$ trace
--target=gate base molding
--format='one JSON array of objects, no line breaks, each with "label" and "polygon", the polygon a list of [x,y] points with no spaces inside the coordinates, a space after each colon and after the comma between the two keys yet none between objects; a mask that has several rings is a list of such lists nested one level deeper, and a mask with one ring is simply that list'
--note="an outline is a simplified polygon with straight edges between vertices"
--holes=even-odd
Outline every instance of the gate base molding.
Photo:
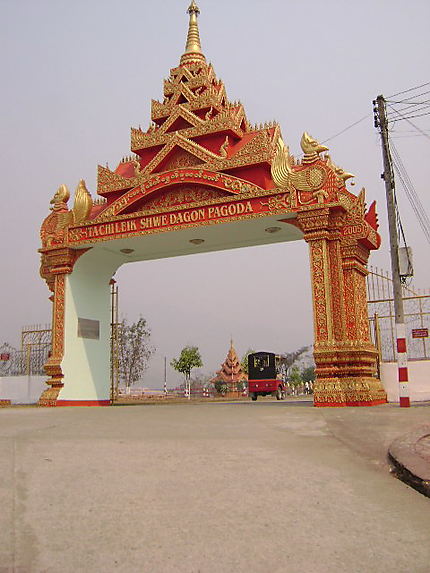
[{"label": "gate base molding", "polygon": [[44,390],[38,401],[38,406],[47,407],[53,407],[57,406],[57,399],[62,386],[56,387],[54,386]]},{"label": "gate base molding", "polygon": [[59,387],[53,387],[49,388],[43,392],[38,402],[38,406],[45,407],[76,407],[93,407],[108,406],[112,405],[111,399],[93,400],[66,400],[58,399],[58,396],[63,386]]},{"label": "gate base molding", "polygon": [[379,380],[375,378],[361,379],[347,378],[343,379],[335,378],[330,379],[316,380],[314,388],[314,406],[319,407],[336,407],[371,406],[383,404],[387,402],[386,394]]},{"label": "gate base molding", "polygon": [[387,396],[381,382],[376,376],[376,363],[377,353],[375,347],[367,341],[363,340],[343,341],[315,343],[314,352],[317,377],[314,386],[314,406],[322,407],[372,406],[387,403]]}]

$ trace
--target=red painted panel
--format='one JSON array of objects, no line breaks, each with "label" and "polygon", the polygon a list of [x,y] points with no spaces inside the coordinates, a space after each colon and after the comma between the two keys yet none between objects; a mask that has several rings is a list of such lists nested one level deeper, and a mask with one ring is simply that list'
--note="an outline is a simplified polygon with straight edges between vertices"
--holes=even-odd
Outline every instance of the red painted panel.
[{"label": "red painted panel", "polygon": [[404,338],[398,338],[397,341],[397,352],[400,353],[405,353],[406,351],[406,339]]},{"label": "red painted panel", "polygon": [[401,382],[408,382],[408,368],[406,367],[399,367],[398,370],[398,381]]},{"label": "red painted panel", "polygon": [[263,379],[261,380],[248,380],[248,391],[251,392],[261,391],[268,392],[272,392],[276,391],[278,387],[283,381],[275,379]]}]

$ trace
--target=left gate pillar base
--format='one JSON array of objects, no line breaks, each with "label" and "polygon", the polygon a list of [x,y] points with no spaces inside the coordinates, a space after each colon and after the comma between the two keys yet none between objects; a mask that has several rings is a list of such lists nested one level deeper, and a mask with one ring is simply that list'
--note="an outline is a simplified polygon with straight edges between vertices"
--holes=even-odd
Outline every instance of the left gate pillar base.
[{"label": "left gate pillar base", "polygon": [[61,387],[54,387],[52,386],[43,391],[38,401],[38,406],[45,407],[53,407],[57,406],[57,400]]}]

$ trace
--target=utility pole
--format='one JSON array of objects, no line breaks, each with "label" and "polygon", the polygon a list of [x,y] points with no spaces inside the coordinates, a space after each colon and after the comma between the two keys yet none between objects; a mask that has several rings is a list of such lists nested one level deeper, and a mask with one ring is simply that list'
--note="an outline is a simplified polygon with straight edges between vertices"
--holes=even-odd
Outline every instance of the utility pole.
[{"label": "utility pole", "polygon": [[405,323],[404,316],[402,292],[402,286],[400,277],[398,241],[394,193],[395,189],[393,168],[389,145],[388,130],[388,124],[386,114],[386,103],[383,96],[379,95],[373,103],[374,109],[374,113],[375,127],[379,129],[381,137],[384,172],[381,176],[385,182],[387,208],[390,243],[391,264],[392,272],[396,334],[399,392],[399,397],[400,407],[410,407],[410,403],[408,381],[408,370]]}]

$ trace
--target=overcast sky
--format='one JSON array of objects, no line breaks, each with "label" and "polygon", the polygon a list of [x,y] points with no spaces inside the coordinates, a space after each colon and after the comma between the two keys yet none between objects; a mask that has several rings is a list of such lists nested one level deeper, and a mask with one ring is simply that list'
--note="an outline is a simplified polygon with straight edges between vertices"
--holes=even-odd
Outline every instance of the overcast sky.
[{"label": "overcast sky", "polygon": [[[149,124],[151,98],[162,99],[162,82],[184,51],[188,23],[187,0],[35,0],[0,0],[1,134],[2,207],[1,212],[1,315],[0,340],[19,345],[21,326],[50,322],[49,290],[39,276],[39,227],[49,211],[49,202],[59,185],[65,182],[73,192],[81,177],[95,196],[97,164],[116,167],[122,156],[130,153],[129,127]],[[226,87],[230,100],[241,99],[251,122],[278,121],[292,153],[300,154],[300,137],[305,130],[323,142],[368,114],[367,119],[327,143],[334,162],[356,175],[353,193],[365,186],[368,204],[377,199],[383,247],[371,256],[371,265],[390,269],[379,135],[373,126],[372,101],[379,93],[388,96],[430,81],[428,24],[430,20],[429,0],[298,1],[294,0],[199,0],[202,49]],[[250,347],[285,352],[313,342],[312,309],[307,245],[299,242],[125,265],[118,272],[121,313],[133,321],[141,314],[148,320],[157,350],[144,385],[162,387],[164,355],[170,362],[187,343],[199,346],[207,374],[216,371],[226,356],[231,335],[240,356]],[[429,115],[413,121],[428,135],[420,135],[405,122],[396,123],[393,133],[394,141],[423,205],[429,214]],[[399,185],[399,204],[407,241],[414,250],[415,284],[420,289],[430,287],[429,245]],[[175,385],[178,377],[168,369],[168,385]],[[264,272],[255,276],[255,259]]]}]

